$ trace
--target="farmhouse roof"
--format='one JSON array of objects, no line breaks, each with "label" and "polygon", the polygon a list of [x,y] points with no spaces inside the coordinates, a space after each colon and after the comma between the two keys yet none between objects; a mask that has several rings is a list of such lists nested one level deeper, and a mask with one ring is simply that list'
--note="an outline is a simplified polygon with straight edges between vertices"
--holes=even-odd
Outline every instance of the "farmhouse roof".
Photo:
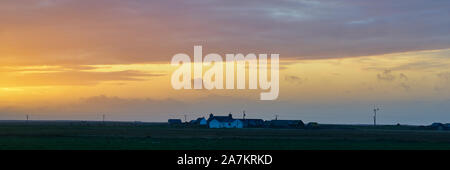
[{"label": "farmhouse roof", "polygon": [[206,119],[203,117],[199,118],[197,118],[196,121],[199,122],[203,119]]}]

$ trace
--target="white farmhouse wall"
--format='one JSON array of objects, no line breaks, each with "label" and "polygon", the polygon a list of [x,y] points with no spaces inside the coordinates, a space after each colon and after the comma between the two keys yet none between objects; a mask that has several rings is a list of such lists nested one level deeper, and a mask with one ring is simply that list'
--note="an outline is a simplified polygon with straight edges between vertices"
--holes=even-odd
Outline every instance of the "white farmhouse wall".
[{"label": "white farmhouse wall", "polygon": [[209,128],[223,128],[220,126],[222,126],[220,122],[214,119],[210,121],[209,124]]},{"label": "white farmhouse wall", "polygon": [[201,119],[199,123],[201,125],[206,125],[207,124],[207,120],[205,119]]},{"label": "white farmhouse wall", "polygon": [[209,128],[243,128],[243,122],[239,120],[235,120],[231,122],[220,122],[215,119],[214,119],[209,122]]}]

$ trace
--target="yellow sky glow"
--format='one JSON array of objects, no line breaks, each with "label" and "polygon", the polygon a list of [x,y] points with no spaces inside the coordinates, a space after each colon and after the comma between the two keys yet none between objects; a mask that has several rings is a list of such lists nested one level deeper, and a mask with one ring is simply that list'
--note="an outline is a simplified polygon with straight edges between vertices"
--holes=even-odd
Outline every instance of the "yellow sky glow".
[{"label": "yellow sky glow", "polygon": [[[449,85],[447,75],[450,71],[450,61],[444,57],[450,53],[449,49],[442,50],[424,51],[348,58],[313,60],[282,60],[280,75],[280,93],[278,101],[302,101],[306,102],[323,101],[339,101],[343,99],[347,101],[358,100],[368,100],[384,98],[392,100],[401,99],[439,99],[444,98],[450,94],[448,89]],[[178,91],[172,89],[170,82],[171,73],[177,68],[167,63],[147,63],[143,64],[103,65],[60,65],[26,66],[0,66],[0,73],[2,79],[0,83],[0,102],[2,106],[19,105],[27,106],[54,103],[62,103],[73,102],[83,98],[102,95],[126,98],[140,98],[163,99],[171,98],[181,100],[188,100],[213,94],[216,95],[235,96],[253,98],[260,92],[246,90],[242,91],[236,90],[186,90]]]}]

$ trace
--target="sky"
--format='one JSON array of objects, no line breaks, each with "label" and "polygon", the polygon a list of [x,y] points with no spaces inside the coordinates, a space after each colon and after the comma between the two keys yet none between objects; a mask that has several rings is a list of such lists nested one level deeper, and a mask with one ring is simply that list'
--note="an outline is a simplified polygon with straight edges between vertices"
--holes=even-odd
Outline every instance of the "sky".
[{"label": "sky", "polygon": [[[36,120],[101,120],[104,113],[108,120],[127,121],[165,121],[169,118],[194,119],[211,113],[222,115],[232,112],[235,117],[242,117],[242,111],[246,110],[248,118],[278,119],[300,119],[306,122],[360,124],[372,124],[373,106],[381,107],[377,119],[380,124],[429,124],[435,122],[450,122],[450,2],[445,0],[377,0],[277,0],[220,1],[216,0],[175,0],[171,1],[155,0],[146,1],[140,0],[98,0],[94,1],[84,0],[7,0],[0,3],[0,120],[25,119],[25,114]],[[204,54],[217,53],[223,56],[229,53],[280,54],[280,95],[276,101],[258,101],[260,90],[174,90],[170,83],[171,74],[178,68],[169,65],[174,54],[185,53],[192,57],[194,45],[202,45]]]}]

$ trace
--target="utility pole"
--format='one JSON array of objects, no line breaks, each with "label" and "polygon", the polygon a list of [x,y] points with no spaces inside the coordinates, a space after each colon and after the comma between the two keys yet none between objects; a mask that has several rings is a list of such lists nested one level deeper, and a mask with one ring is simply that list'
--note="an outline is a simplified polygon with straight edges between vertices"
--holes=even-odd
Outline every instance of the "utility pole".
[{"label": "utility pole", "polygon": [[373,110],[374,112],[373,120],[374,122],[374,126],[376,126],[376,121],[377,111],[381,110],[377,107],[375,105]]}]

